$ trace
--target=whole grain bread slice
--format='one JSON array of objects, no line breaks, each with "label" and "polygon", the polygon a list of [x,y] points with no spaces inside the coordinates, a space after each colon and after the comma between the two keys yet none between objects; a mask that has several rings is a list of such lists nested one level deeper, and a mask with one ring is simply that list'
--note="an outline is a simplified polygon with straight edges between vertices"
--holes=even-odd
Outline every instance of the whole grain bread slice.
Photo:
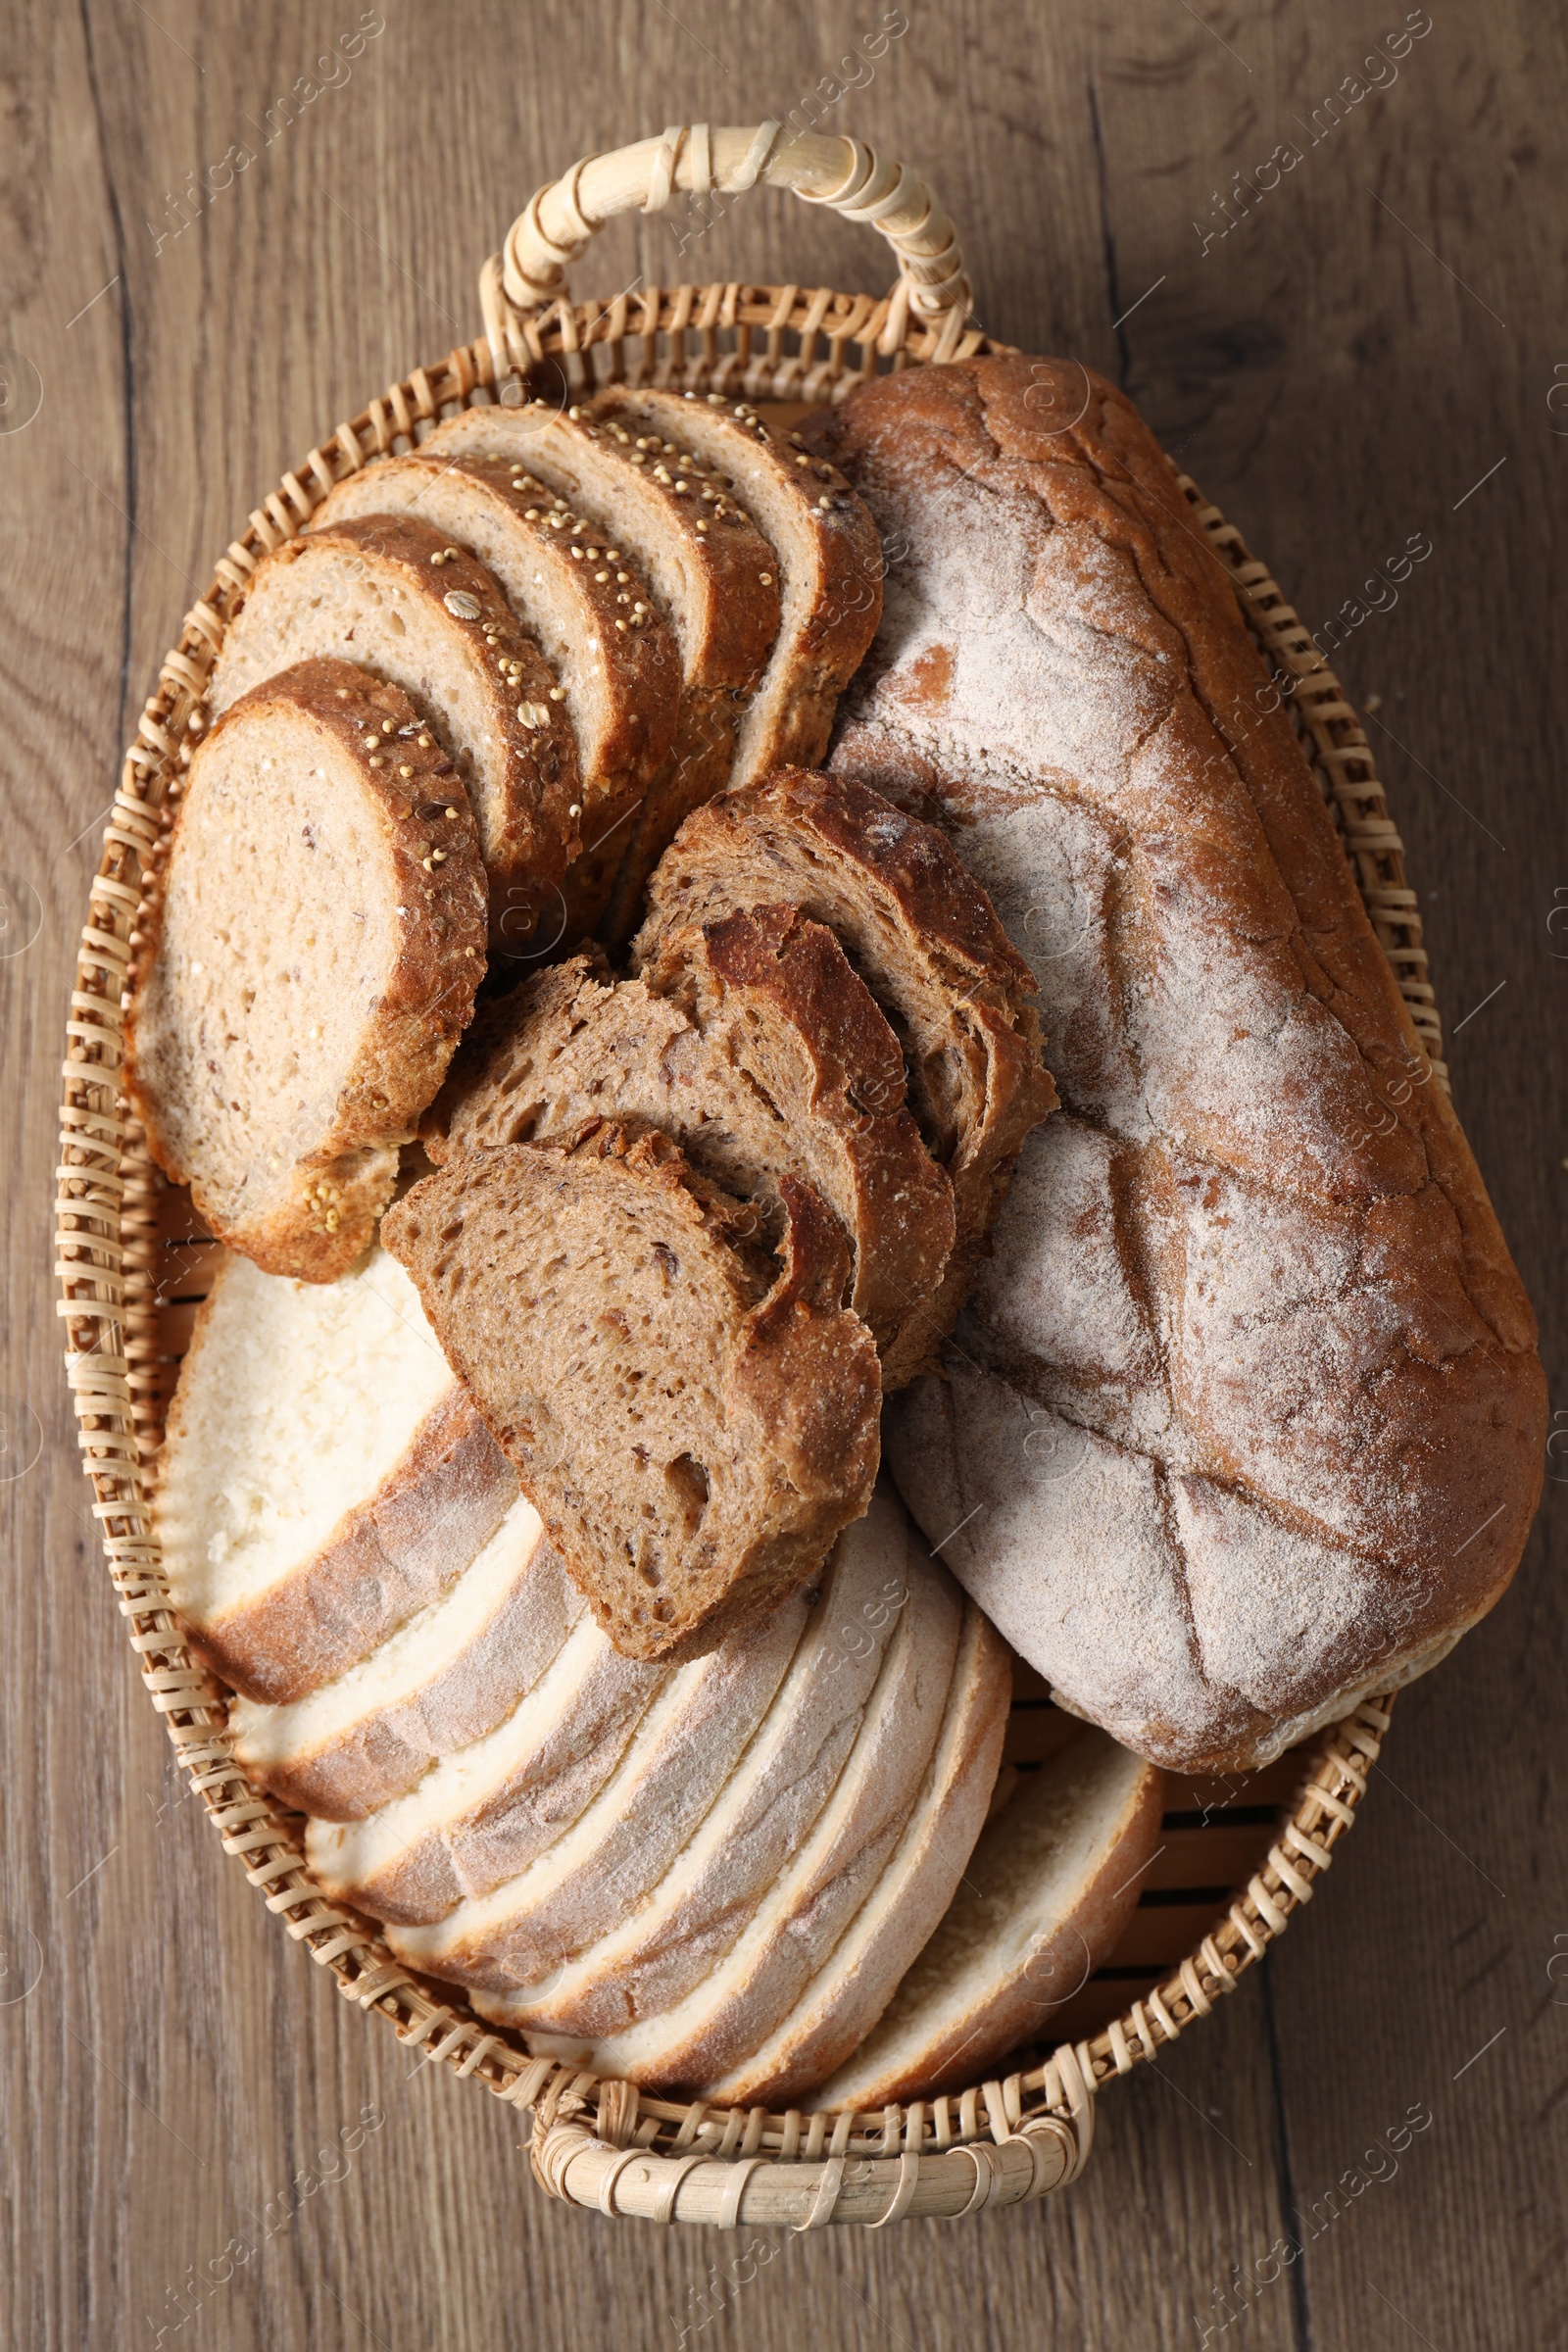
[{"label": "whole grain bread slice", "polygon": [[[1142,1875],[1160,1837],[1163,1776],[1095,1728],[1087,1730],[1019,1786],[979,1837],[953,1901],[899,1984],[874,2029],[811,2097],[812,2107],[870,2111],[900,2101],[935,2096],[981,2077],[1019,2043],[1049,2035],[1053,2012],[1110,1956],[1139,1899]],[[711,2095],[760,2099],[794,2095],[797,2073],[769,2073],[770,2051]],[[858,1963],[888,1956],[882,1932]]]},{"label": "whole grain bread slice", "polygon": [[[499,458],[435,452],[425,448],[377,462],[334,487],[318,510],[313,527],[382,511],[415,515],[479,559],[497,579],[518,623],[536,640],[557,680],[547,699],[564,705],[575,735],[579,768],[581,849],[564,878],[564,909],[535,904],[538,893],[502,910],[497,926],[508,952],[528,956],[593,932],[628,839],[628,827],[671,751],[678,716],[683,667],[674,635],[626,559],[529,475]],[[453,557],[439,565],[444,580]]]},{"label": "whole grain bread slice", "polygon": [[670,462],[675,452],[629,449],[575,409],[564,415],[543,401],[515,410],[495,406],[467,410],[438,426],[422,447],[435,456],[478,454],[514,465],[581,518],[583,528],[625,556],[648,583],[649,613],[631,615],[639,626],[661,612],[675,629],[684,667],[677,740],[640,811],[627,822],[625,845],[600,936],[617,945],[634,928],[645,878],[686,813],[728,781],[745,706],[760,682],[781,622],[776,559],[738,500]]},{"label": "whole grain bread slice", "polygon": [[[167,855],[156,877],[131,978],[126,1022],[126,1087],[160,1167],[190,1192],[215,1235],[270,1272],[329,1283],[361,1254],[396,1183],[399,1147],[439,1086],[484,970],[486,886],[464,786],[403,694],[345,661],[309,661],[255,688],[220,718],[193,756]],[[381,747],[403,736],[395,763]]]},{"label": "whole grain bread slice", "polygon": [[1011,948],[989,901],[939,831],[906,815],[867,787],[839,776],[788,768],[755,786],[726,794],[689,818],[650,880],[648,917],[633,946],[633,967],[661,987],[687,928],[734,908],[787,901],[835,933],[898,1035],[907,1063],[910,1106],[931,1153],[952,1179],[957,1235],[943,1283],[908,1323],[886,1372],[891,1389],[928,1363],[963,1299],[1027,1134],[1055,1103],[1054,1089],[1042,1061],[1034,980],[1024,959]]},{"label": "whole grain bread slice", "polygon": [[600,962],[588,956],[537,975],[478,1018],[420,1132],[435,1160],[498,1143],[546,1140],[598,1115],[665,1132],[710,1181],[762,1205],[765,1236],[776,1242],[784,1225],[780,1181],[791,1174],[808,1180],[838,1216],[850,1243],[851,1277],[845,1301],[864,1320],[885,1358],[900,1353],[904,1324],[938,1288],[955,1237],[951,1184],[929,1155],[905,1102],[905,1071],[897,1039],[832,933],[790,907],[774,906],[723,917],[682,937],[680,956],[661,966],[662,992],[641,980],[614,985]]},{"label": "whole grain bread slice", "polygon": [[755,1237],[758,1213],[705,1183],[664,1136],[596,1121],[579,1140],[493,1147],[453,1161],[415,1187],[383,1221],[383,1240],[411,1271],[443,1347],[612,1642],[628,1656],[662,1657],[701,1633],[707,1642],[756,1608],[773,1605],[812,1577],[839,1531],[867,1507],[878,1459],[880,1382],[874,1343],[858,1317],[839,1304],[850,1269],[842,1229],[811,1187],[789,1175],[779,1179],[786,1225],[776,1259]]},{"label": "whole grain bread slice", "polygon": [[494,575],[473,557],[457,551],[435,526],[408,514],[382,514],[319,526],[263,558],[219,650],[208,688],[211,706],[220,712],[255,684],[303,657],[345,656],[411,697],[418,725],[399,730],[385,757],[399,771],[427,736],[450,756],[468,791],[490,886],[492,941],[503,948],[507,910],[533,905],[561,885],[579,845],[581,791],[575,740],[564,702],[551,699],[558,682],[535,642],[519,626]]},{"label": "whole grain bread slice", "polygon": [[262,1274],[244,1257],[225,1256],[195,1321],[157,1460],[153,1514],[172,1599],[190,1645],[235,1690],[254,1699],[287,1704],[333,1680],[444,1592],[491,1539],[517,1494],[515,1477],[453,1376],[403,1267],[377,1246],[333,1285],[308,1285]]}]

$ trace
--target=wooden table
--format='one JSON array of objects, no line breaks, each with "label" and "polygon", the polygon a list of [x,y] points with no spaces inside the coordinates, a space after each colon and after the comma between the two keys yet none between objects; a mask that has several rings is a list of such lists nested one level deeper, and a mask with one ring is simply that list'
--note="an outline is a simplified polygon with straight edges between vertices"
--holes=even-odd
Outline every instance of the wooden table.
[{"label": "wooden table", "polygon": [[[1457,1099],[1544,1323],[1546,1365],[1565,1407],[1563,1015],[1568,960],[1560,575],[1550,558],[1568,471],[1568,331],[1561,323],[1562,26],[1550,11],[1230,5],[1034,5],[726,8],[719,2],[352,7],[21,0],[11,16],[1,172],[9,371],[0,420],[6,1077],[10,1193],[5,1608],[10,1661],[0,1874],[6,2344],[31,2348],[650,2346],[1006,2346],[1543,2347],[1568,2340],[1568,1961],[1561,1460],[1513,1592],[1452,1661],[1403,1701],[1367,1814],[1313,1912],[1211,2023],[1104,2101],[1096,2162],[1072,2193],[946,2233],[935,2224],[746,2247],[706,2231],[614,2225],[553,2205],[529,2181],[515,2118],[368,2028],[286,1941],[181,1793],[117,1623],[77,1471],[48,1274],[49,1173],[73,943],[120,752],[176,622],[260,489],[374,388],[477,330],[476,269],[531,190],[575,156],[694,116],[744,123],[800,108],[912,158],[946,196],[967,244],[985,323],[1023,345],[1079,355],[1116,379],[1270,562],[1313,627],[1360,600],[1336,661],[1366,710],[1425,903]],[[761,194],[709,221],[684,210],[612,229],[581,289],[738,274],[881,286],[887,265],[869,236]],[[1362,583],[1420,534],[1432,547],[1397,593]],[[1396,2159],[1369,2155],[1412,2108],[1432,2119]]]}]

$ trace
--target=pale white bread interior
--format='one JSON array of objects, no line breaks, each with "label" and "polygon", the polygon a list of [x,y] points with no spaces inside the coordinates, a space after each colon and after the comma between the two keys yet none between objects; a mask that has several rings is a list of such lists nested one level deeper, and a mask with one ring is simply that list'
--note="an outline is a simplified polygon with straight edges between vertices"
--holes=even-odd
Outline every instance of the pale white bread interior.
[{"label": "pale white bread interior", "polygon": [[[1136,1905],[1159,1838],[1164,1776],[1100,1731],[1088,1728],[1036,1772],[1020,1776],[1012,1796],[981,1833],[948,1909],[906,1971],[873,2030],[810,2097],[811,2107],[871,2112],[889,2104],[941,2094],[982,2078],[1021,2042],[1047,2038],[1058,2008],[1107,1960]],[[757,2090],[751,2070],[743,2086],[718,2085],[715,2097],[786,2096],[784,2082]]]},{"label": "pale white bread interior", "polygon": [[133,968],[126,1021],[127,1084],[155,1158],[174,1183],[186,1183],[213,1232],[273,1273],[330,1282],[366,1248],[396,1184],[399,1148],[439,1086],[484,971],[487,891],[464,787],[432,741],[410,747],[401,787],[380,756],[384,734],[416,720],[408,698],[349,662],[299,662],[230,710],[194,752],[167,854],[155,877]]},{"label": "pale white bread interior", "polygon": [[229,1706],[236,1757],[252,1778],[297,1809],[329,1820],[359,1819],[409,1790],[437,1758],[471,1744],[502,1722],[558,1654],[585,1604],[547,1541],[536,1511],[519,1496],[486,1545],[443,1596],[410,1620],[344,1675],[287,1706],[270,1706],[240,1697]]},{"label": "pale white bread interior", "polygon": [[618,1656],[590,1616],[584,1613],[543,1676],[493,1733],[432,1765],[413,1789],[361,1822],[310,1823],[306,1849],[312,1869],[327,1892],[380,1918],[412,1925],[437,1921],[466,1897],[482,1894],[518,1872],[577,1819],[610,1777],[636,1726],[673,1669]]},{"label": "pale white bread interior", "polygon": [[882,546],[868,511],[834,466],[771,430],[748,403],[653,387],[610,386],[597,395],[590,414],[613,437],[643,448],[669,441],[697,461],[693,471],[709,486],[731,488],[775,555],[781,597],[781,621],[772,653],[741,719],[730,775],[731,785],[744,785],[779,765],[816,766],[825,754],[837,702],[873,638],[881,611]]},{"label": "pale white bread interior", "polygon": [[[536,640],[557,680],[548,698],[564,704],[575,735],[579,768],[582,847],[564,878],[566,943],[594,927],[628,837],[627,826],[667,758],[675,735],[682,679],[680,649],[627,557],[532,477],[499,459],[451,451],[439,455],[425,448],[372,463],[335,487],[318,511],[315,525],[387,511],[415,514],[479,559],[495,576],[520,625]],[[560,911],[553,906],[507,909],[500,930],[515,952],[552,946]]]},{"label": "pale white bread interior", "polygon": [[464,1901],[441,1922],[422,1928],[387,1928],[387,1940],[400,1957],[418,1969],[503,1993],[534,1981],[606,1934],[647,1898],[672,1866],[725,1786],[778,1691],[810,1616],[813,1596],[800,1592],[676,1672],[638,1726],[614,1774],[579,1820],[523,1871],[483,1897]]},{"label": "pale white bread interior", "polygon": [[640,810],[627,821],[625,851],[600,935],[617,941],[633,927],[643,881],[686,811],[721,789],[729,776],[742,711],[763,671],[781,620],[775,558],[738,502],[667,464],[662,453],[628,451],[583,416],[537,402],[516,410],[495,406],[469,409],[440,424],[421,447],[434,456],[477,454],[517,466],[627,555],[648,585],[651,607],[669,620],[681,650],[683,690],[675,743]]},{"label": "pale white bread interior", "polygon": [[517,1491],[512,1473],[461,1396],[406,1273],[377,1247],[333,1285],[312,1285],[262,1274],[240,1256],[224,1257],[198,1317],[167,1421],[152,1510],[173,1602],[194,1642],[237,1690],[274,1702],[295,1698],[341,1673],[445,1590],[490,1537]]},{"label": "pale white bread interior", "polygon": [[580,789],[575,739],[563,703],[550,699],[557,682],[538,646],[519,626],[496,579],[476,558],[457,552],[434,526],[409,514],[376,514],[319,527],[277,548],[262,560],[218,652],[208,689],[211,708],[220,712],[258,682],[307,656],[341,655],[403,690],[466,785],[490,883],[492,939],[511,885],[558,886],[579,843]]}]

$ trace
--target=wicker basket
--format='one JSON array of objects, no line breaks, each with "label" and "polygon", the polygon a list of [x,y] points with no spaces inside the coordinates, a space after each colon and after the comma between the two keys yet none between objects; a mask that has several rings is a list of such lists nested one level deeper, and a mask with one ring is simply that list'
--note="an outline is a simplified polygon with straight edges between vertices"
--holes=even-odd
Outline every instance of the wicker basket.
[{"label": "wicker basket", "polygon": [[[968,324],[969,290],[950,221],[917,179],[852,139],[786,136],[773,122],[753,131],[691,126],[581,164],[534,198],[481,276],[484,335],[393,385],[288,472],[217,563],[212,586],[186,616],[125,760],[82,934],[64,1070],[57,1262],[80,1446],[113,1580],[150,1697],[218,1834],[292,1937],[333,1975],[344,1997],[389,2021],[400,2038],[533,2116],[533,2171],[550,2193],[610,2214],[796,2228],[963,2214],[1043,2194],[1076,2178],[1090,2154],[1096,2092],[1203,2019],[1309,1898],[1357,1810],[1390,1719],[1391,1694],[1365,1700],[1339,1727],[1246,1784],[1177,1786],[1151,1889],[1108,1968],[1047,2012],[1054,2048],[1022,2053],[1018,2071],[951,2096],[867,2116],[726,2111],[662,2100],[525,2052],[470,2013],[459,1991],[411,1976],[364,1922],[321,1895],[303,1861],[301,1821],[250,1786],[232,1759],[224,1695],[180,1644],[146,1506],[145,1476],[215,1245],[194,1233],[188,1198],[164,1184],[120,1092],[122,993],[145,874],[172,821],[213,655],[259,558],[297,531],[332,484],[464,404],[520,399],[523,378],[575,388],[612,379],[736,393],[784,417],[800,405],[835,402],[875,371],[1004,349]],[[763,179],[877,226],[895,249],[901,273],[889,297],[723,282],[572,305],[564,268],[613,213],[662,208],[677,191],[731,193]],[[1193,523],[1232,573],[1246,618],[1274,672],[1338,825],[1362,895],[1440,1082],[1446,1083],[1415,900],[1363,730],[1306,631],[1237,531],[1181,476]],[[1064,1722],[1023,1669],[1006,1752],[1026,1767],[1049,1752]]]}]

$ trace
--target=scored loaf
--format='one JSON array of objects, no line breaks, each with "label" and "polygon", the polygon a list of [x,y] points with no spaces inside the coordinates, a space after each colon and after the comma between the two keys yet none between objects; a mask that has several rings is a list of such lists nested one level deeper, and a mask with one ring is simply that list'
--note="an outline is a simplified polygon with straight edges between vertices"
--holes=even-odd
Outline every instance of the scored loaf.
[{"label": "scored loaf", "polygon": [[[594,929],[626,844],[631,820],[668,757],[677,725],[682,672],[677,642],[621,549],[605,543],[570,509],[511,464],[475,454],[424,450],[372,463],[331,490],[312,527],[384,511],[415,515],[479,559],[495,577],[519,624],[535,638],[555,677],[547,699],[564,705],[575,736],[579,769],[581,848],[561,884],[564,906],[537,882],[515,881],[494,926],[500,954],[539,955]],[[442,578],[454,559],[443,551]]]},{"label": "scored loaf", "polygon": [[272,1273],[330,1283],[363,1251],[396,1184],[399,1148],[439,1086],[484,971],[485,884],[466,791],[402,693],[343,661],[308,661],[264,683],[229,710],[196,750],[145,918],[126,1009],[127,1089],[159,1165],[191,1195],[214,1233]]},{"label": "scored loaf", "polygon": [[706,1183],[662,1134],[595,1121],[579,1139],[490,1147],[453,1161],[416,1185],[383,1220],[383,1241],[411,1271],[442,1346],[612,1641],[628,1656],[662,1657],[700,1631],[710,1640],[755,1608],[773,1604],[812,1576],[841,1528],[866,1509],[877,1466],[880,1377],[874,1343],[861,1321],[839,1303],[850,1272],[844,1232],[811,1187],[789,1175],[778,1182],[786,1223],[776,1255],[756,1239],[758,1212]]},{"label": "scored loaf", "polygon": [[1517,1562],[1542,1481],[1544,1394],[1532,1316],[1460,1128],[1417,1040],[1308,764],[1245,625],[1235,587],[1197,527],[1168,462],[1125,396],[1074,366],[1002,356],[922,369],[862,388],[805,433],[855,481],[901,559],[890,569],[880,637],[846,706],[833,762],[943,821],[1031,960],[1065,1110],[1031,1140],[945,1380],[919,1384],[889,1413],[889,1456],[913,1510],[946,1558],[1061,1701],[1152,1758],[1190,1769],[1250,1767],[1431,1662],[1500,1594]]},{"label": "scored loaf", "polygon": [[906,1057],[909,1106],[933,1156],[953,1182],[956,1242],[941,1285],[908,1319],[887,1369],[888,1387],[898,1387],[928,1361],[964,1296],[1025,1138],[1054,1105],[1054,1092],[1042,1060],[1034,980],[985,897],[942,834],[852,780],[788,768],[754,787],[727,794],[690,817],[649,882],[648,916],[633,946],[633,966],[659,986],[683,930],[728,908],[786,901],[834,933],[890,1021]]},{"label": "scored loaf", "polygon": [[574,736],[563,703],[551,698],[557,682],[535,642],[522,632],[492,573],[428,523],[409,514],[377,514],[322,525],[278,547],[261,561],[216,657],[207,694],[213,710],[221,712],[245,691],[303,657],[344,656],[409,695],[420,724],[400,734],[388,760],[402,765],[426,735],[450,757],[467,789],[490,888],[492,940],[505,944],[499,927],[514,887],[534,891],[561,883],[579,845],[581,790]]},{"label": "scored loaf", "polygon": [[686,934],[662,967],[659,991],[642,979],[614,985],[602,963],[587,956],[541,973],[483,1014],[471,1029],[420,1132],[436,1161],[493,1144],[549,1139],[596,1115],[667,1133],[704,1176],[764,1208],[762,1231],[771,1242],[783,1232],[782,1177],[793,1174],[809,1181],[841,1221],[851,1249],[851,1277],[845,1300],[865,1322],[884,1356],[901,1357],[904,1325],[939,1285],[955,1240],[951,1183],[927,1152],[906,1105],[904,1059],[888,1023],[830,932],[786,906],[738,912]]}]

